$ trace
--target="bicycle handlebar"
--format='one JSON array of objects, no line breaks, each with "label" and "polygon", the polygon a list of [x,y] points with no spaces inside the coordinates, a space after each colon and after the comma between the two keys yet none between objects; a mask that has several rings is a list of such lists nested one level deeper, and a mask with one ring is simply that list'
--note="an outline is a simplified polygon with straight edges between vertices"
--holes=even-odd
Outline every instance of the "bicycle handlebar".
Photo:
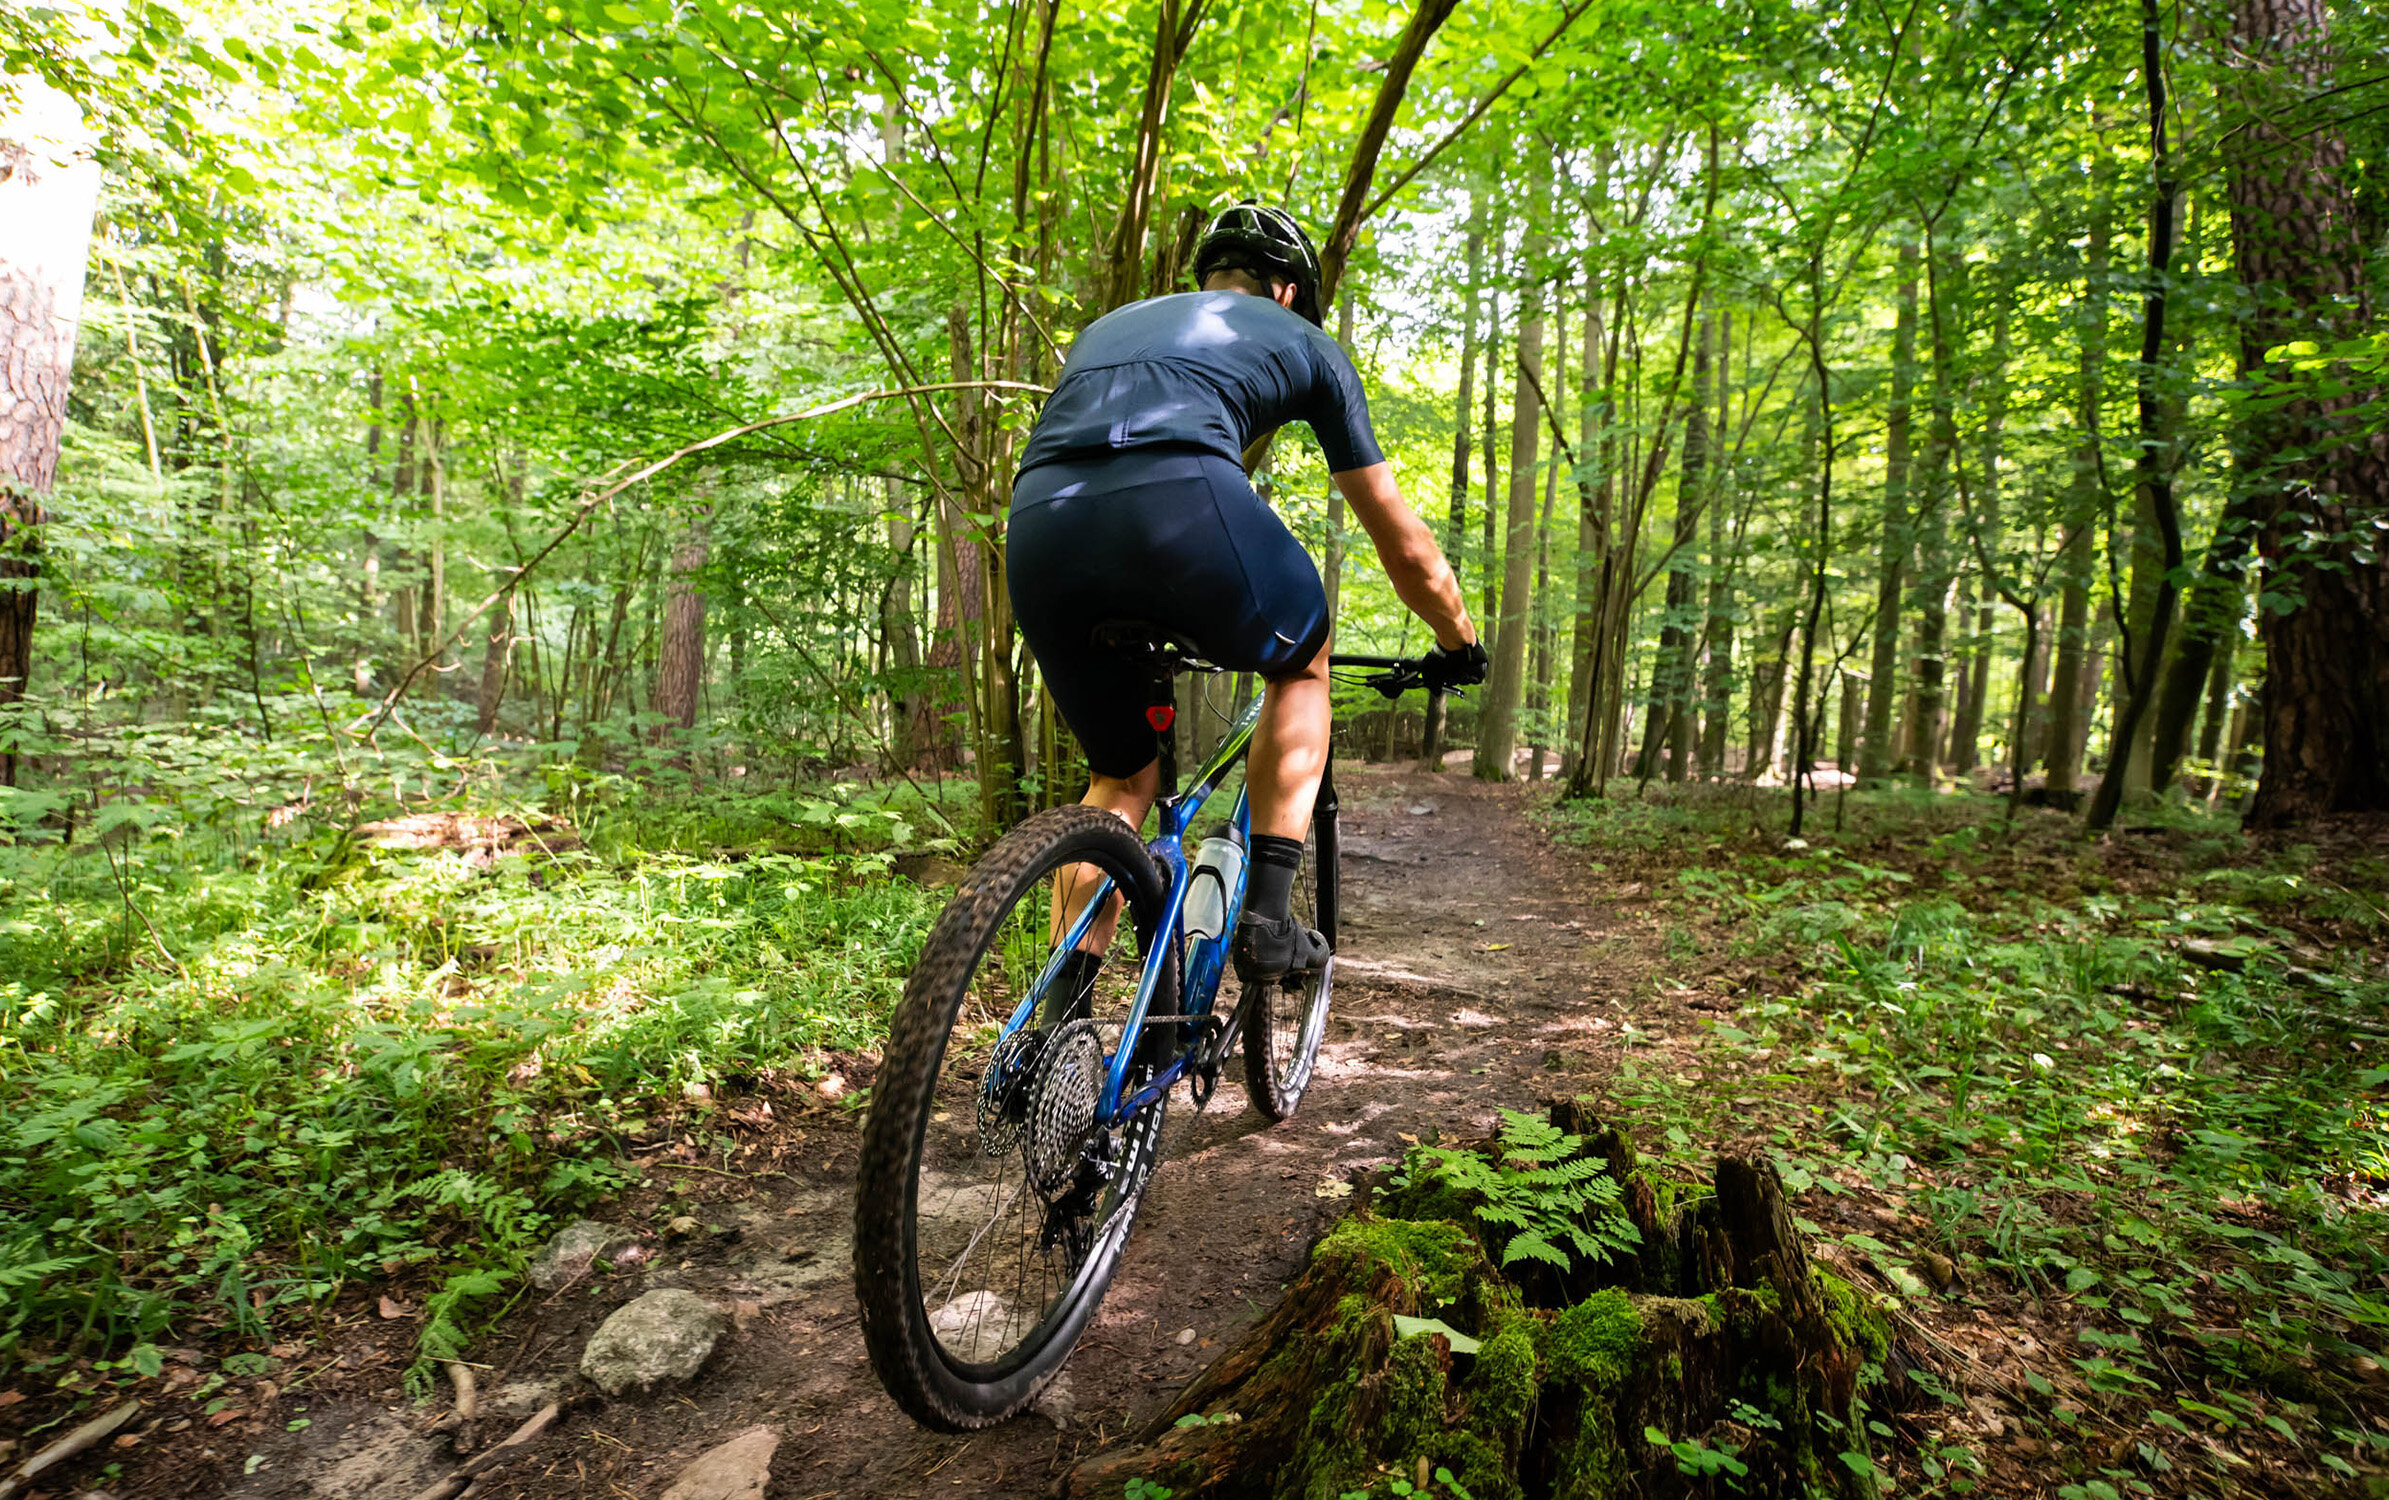
[{"label": "bicycle handlebar", "polygon": [[1433,693],[1455,692],[1460,690],[1439,688],[1429,683],[1426,676],[1427,658],[1409,657],[1334,654],[1330,659],[1331,671],[1337,669],[1367,670],[1370,674],[1359,679],[1362,684],[1374,689],[1387,699],[1392,699],[1413,688],[1426,687]]}]

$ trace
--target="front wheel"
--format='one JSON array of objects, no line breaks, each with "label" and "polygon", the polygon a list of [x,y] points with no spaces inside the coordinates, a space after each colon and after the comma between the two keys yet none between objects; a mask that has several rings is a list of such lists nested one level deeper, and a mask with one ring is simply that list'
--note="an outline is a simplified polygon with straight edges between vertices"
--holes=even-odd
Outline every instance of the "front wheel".
[{"label": "front wheel", "polygon": [[[932,932],[893,1020],[863,1133],[857,1192],[854,1275],[867,1350],[887,1391],[914,1419],[943,1432],[983,1428],[1022,1411],[1059,1370],[1102,1299],[1159,1154],[1165,1098],[1109,1130],[1097,1122],[1108,1057],[1120,1048],[1146,942],[1153,939],[1165,901],[1151,856],[1116,816],[1076,805],[1036,815],[1004,838],[974,868]],[[1057,905],[1090,866],[1111,879],[1127,907],[1090,991],[1064,994],[1053,963]],[[1167,964],[1151,1014],[1175,1014],[1177,968]],[[1035,1001],[1023,1026],[1004,1032],[1025,997]],[[1129,1073],[1131,1095],[1153,1069],[1142,1061]]]},{"label": "front wheel", "polygon": [[1319,930],[1326,939],[1332,956],[1321,970],[1269,983],[1246,998],[1243,1043],[1247,1093],[1258,1111],[1273,1122],[1285,1120],[1295,1111],[1312,1075],[1329,1008],[1338,920],[1338,842],[1336,801],[1331,778],[1322,781],[1310,835],[1291,891],[1291,911],[1296,921]]}]

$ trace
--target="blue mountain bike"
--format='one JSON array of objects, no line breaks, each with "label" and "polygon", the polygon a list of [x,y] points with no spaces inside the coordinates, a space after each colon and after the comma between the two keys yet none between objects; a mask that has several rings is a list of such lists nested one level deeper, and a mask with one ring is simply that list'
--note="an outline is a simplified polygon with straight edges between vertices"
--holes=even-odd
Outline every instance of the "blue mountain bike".
[{"label": "blue mountain bike", "polygon": [[[935,926],[894,1016],[862,1138],[854,1251],[855,1278],[867,1348],[885,1388],[916,1421],[945,1432],[982,1428],[1018,1414],[1059,1371],[1103,1298],[1156,1165],[1169,1096],[1184,1079],[1198,1108],[1208,1102],[1236,1043],[1243,1043],[1245,1087],[1255,1107],[1273,1122],[1292,1114],[1308,1085],[1327,1017],[1334,967],[1246,988],[1224,1017],[1214,1004],[1245,893],[1240,852],[1249,839],[1249,807],[1240,787],[1230,815],[1190,857],[1187,841],[1203,808],[1246,757],[1261,705],[1248,707],[1185,794],[1177,793],[1171,682],[1180,671],[1210,670],[1182,646],[1131,626],[1102,634],[1106,644],[1150,666],[1162,778],[1158,836],[1146,845],[1115,815],[1071,805],[1029,817],[979,860]],[[1337,942],[1337,805],[1331,779],[1323,781],[1294,889],[1293,914]],[[1421,659],[1335,656],[1333,665],[1391,697],[1426,682]],[[1109,924],[1114,929],[1091,985],[1072,955]]]}]

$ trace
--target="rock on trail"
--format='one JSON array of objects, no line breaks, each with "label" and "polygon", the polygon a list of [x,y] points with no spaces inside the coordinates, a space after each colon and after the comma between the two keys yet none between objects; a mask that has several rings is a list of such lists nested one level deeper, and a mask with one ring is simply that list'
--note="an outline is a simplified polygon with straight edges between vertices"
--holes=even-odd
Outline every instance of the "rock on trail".
[{"label": "rock on trail", "polygon": [[695,1293],[680,1289],[658,1289],[647,1293],[613,1313],[586,1344],[579,1367],[582,1374],[609,1396],[652,1392],[664,1386],[688,1381],[697,1376],[731,1322],[728,1315]]}]

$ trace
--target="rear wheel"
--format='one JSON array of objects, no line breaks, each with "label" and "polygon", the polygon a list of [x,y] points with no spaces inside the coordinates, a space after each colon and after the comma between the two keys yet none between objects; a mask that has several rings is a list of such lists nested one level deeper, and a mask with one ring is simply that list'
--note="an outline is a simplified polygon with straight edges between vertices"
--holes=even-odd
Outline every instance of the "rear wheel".
[{"label": "rear wheel", "polygon": [[[1109,1283],[1158,1155],[1166,1098],[1112,1130],[1097,1123],[1107,1058],[1119,1048],[1143,953],[1165,903],[1152,858],[1122,821],[1097,809],[1071,805],[1029,818],[981,859],[935,927],[895,1015],[863,1135],[856,1218],[855,1275],[867,1350],[886,1388],[907,1412],[930,1427],[954,1432],[991,1425],[1021,1411],[1064,1364]],[[1126,912],[1088,996],[1066,994],[1052,963],[1056,900],[1092,865],[1126,895]],[[1175,963],[1165,969],[1152,1014],[1177,1011]],[[1004,1037],[1006,1019],[1030,995],[1038,996],[1028,1023]],[[1153,1070],[1141,1062],[1130,1074],[1129,1096]]]},{"label": "rear wheel", "polygon": [[1310,1082],[1329,1007],[1337,936],[1337,810],[1331,778],[1322,782],[1311,831],[1291,892],[1291,911],[1296,921],[1321,931],[1332,953],[1326,965],[1318,971],[1268,983],[1246,997],[1243,1042],[1247,1092],[1257,1110],[1274,1122],[1291,1116]]}]

